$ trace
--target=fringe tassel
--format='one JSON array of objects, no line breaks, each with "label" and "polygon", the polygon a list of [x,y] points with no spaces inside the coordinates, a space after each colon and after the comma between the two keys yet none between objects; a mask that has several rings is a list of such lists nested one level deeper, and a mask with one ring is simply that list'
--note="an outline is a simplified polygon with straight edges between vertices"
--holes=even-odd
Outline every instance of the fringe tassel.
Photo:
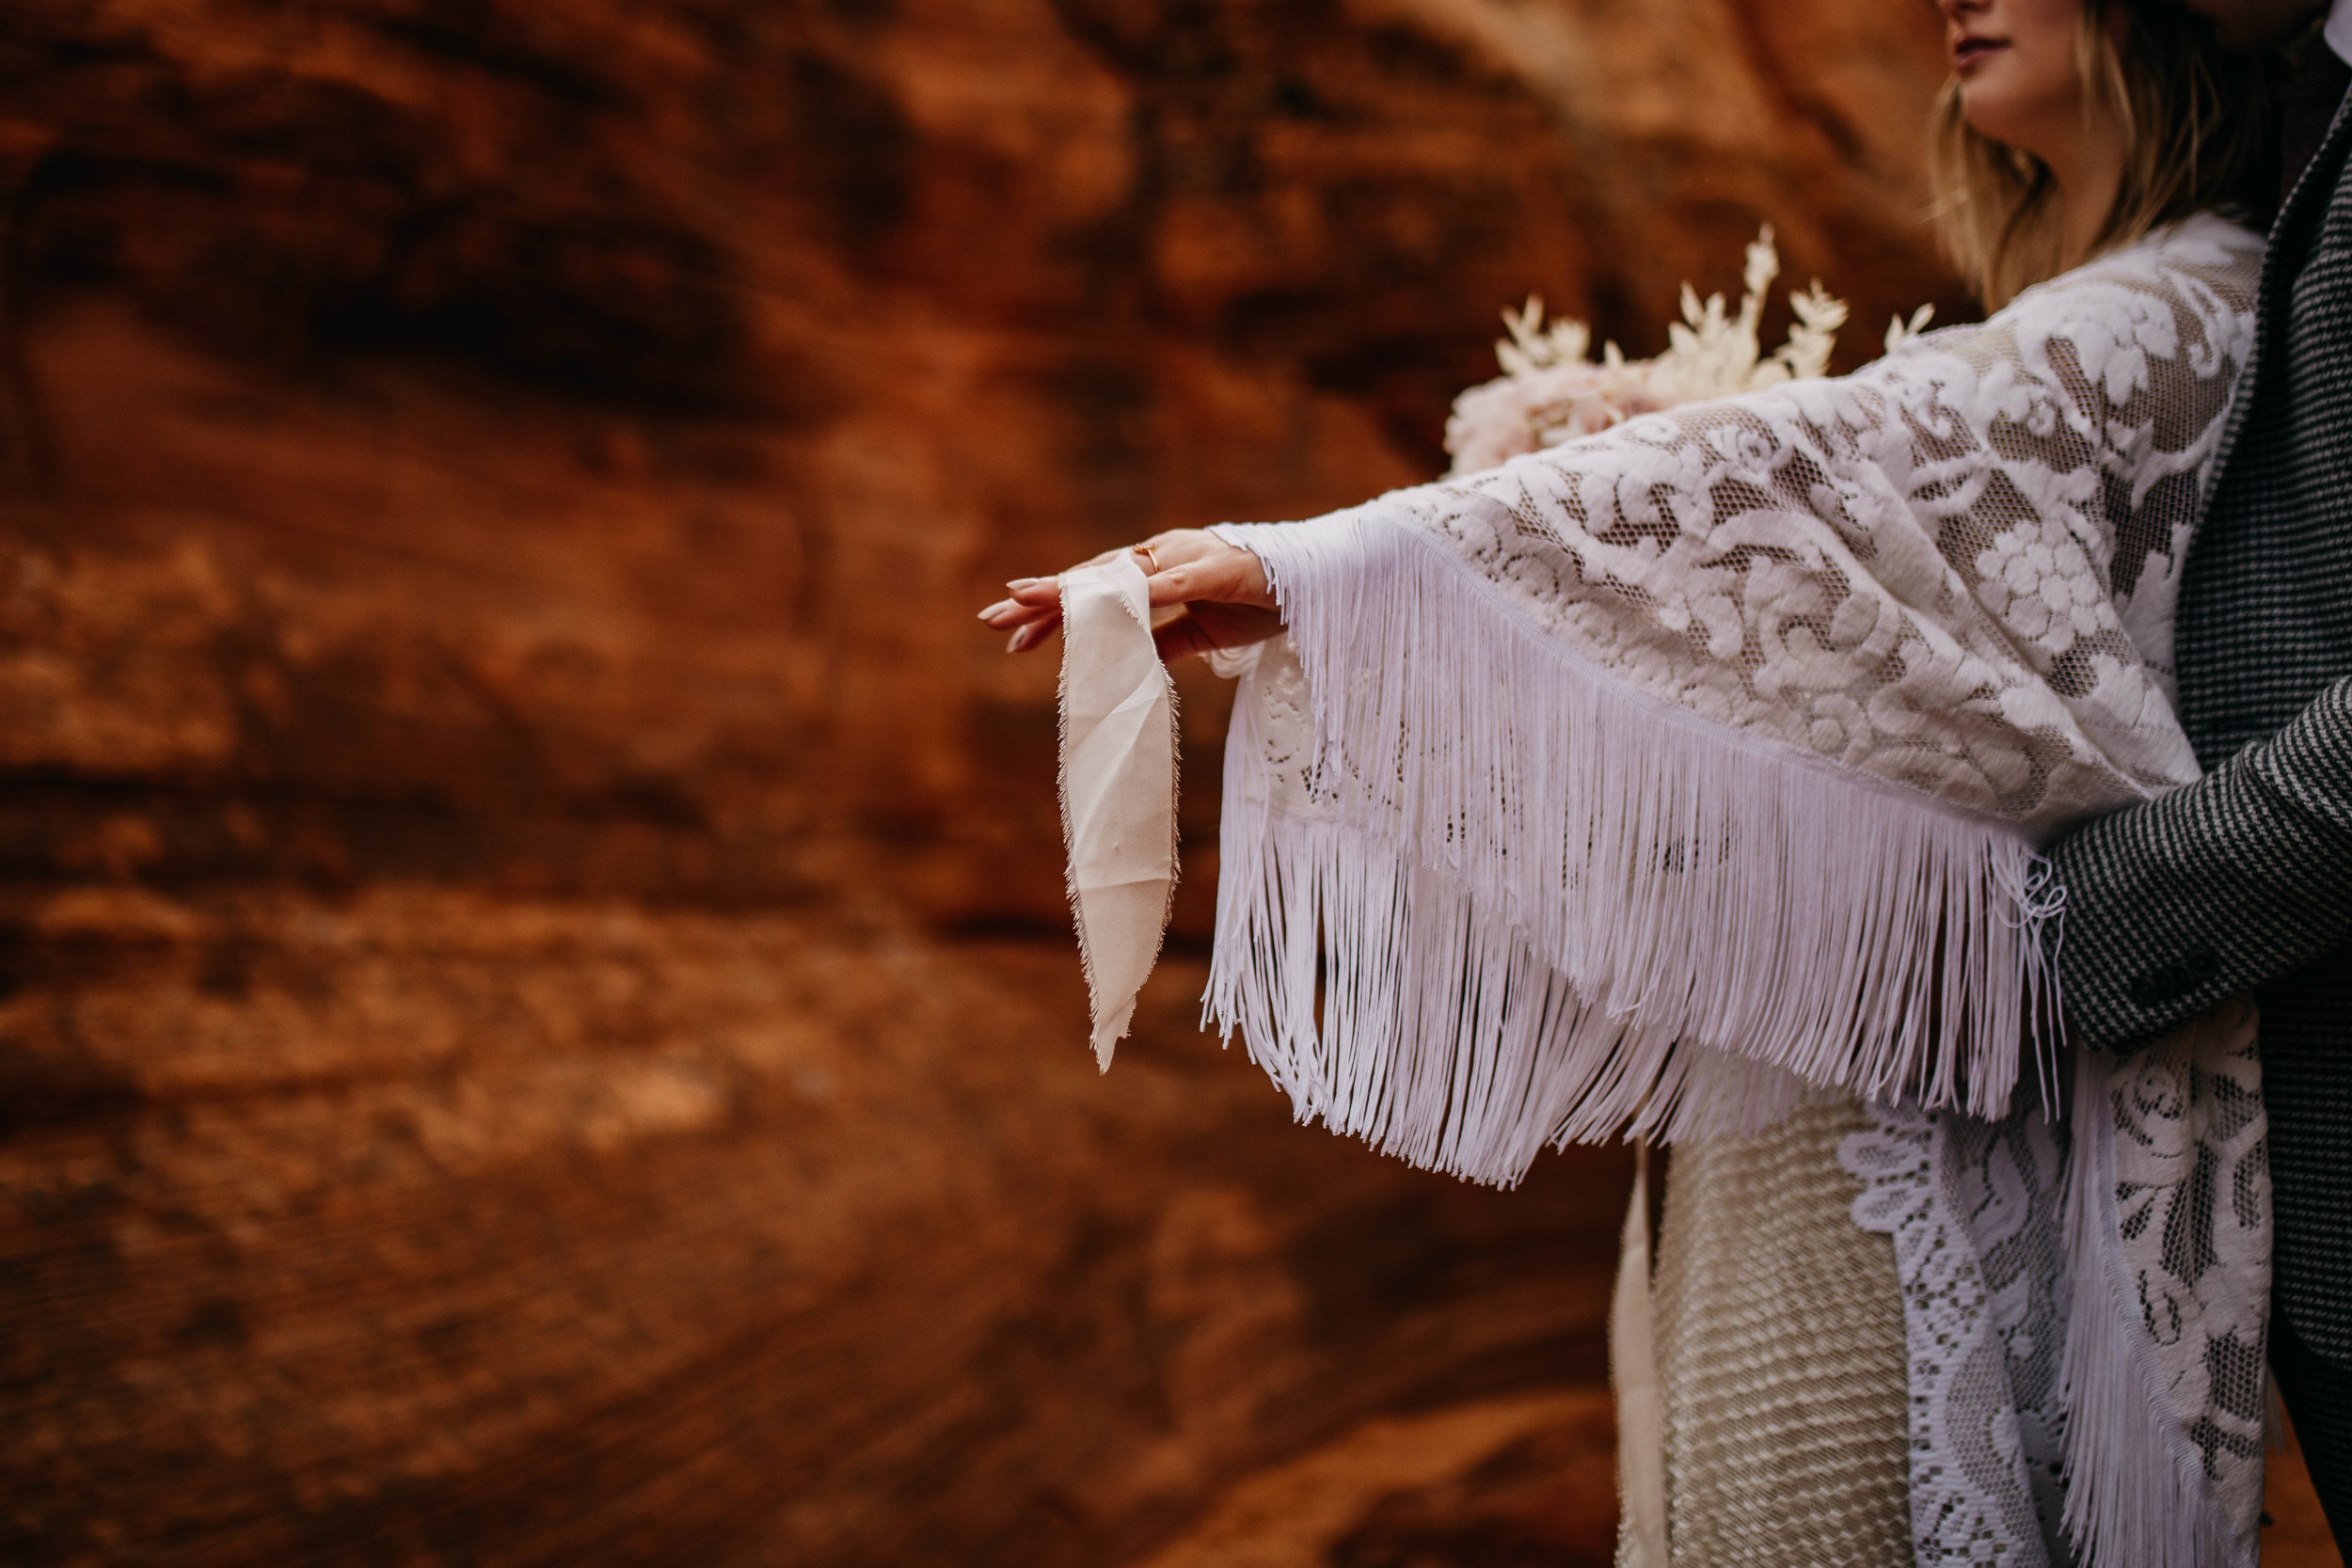
[{"label": "fringe tassel", "polygon": [[2253,1568],[2259,1543],[2242,1541],[2224,1515],[2205,1472],[2203,1457],[2177,1419],[2147,1345],[2141,1307],[2119,1250],[2109,1053],[2079,1050],[2066,1201],[2066,1243],[2074,1292],[2062,1368],[2061,1401],[2067,1412],[2065,1528],[2083,1568]]},{"label": "fringe tassel", "polygon": [[[1450,879],[1406,864],[1370,862],[1340,825],[1276,816],[1257,840],[1221,840],[1217,927],[1206,1014],[1229,1037],[1238,1027],[1253,1057],[1290,1098],[1295,1117],[1366,1141],[1416,1165],[1490,1184],[1515,1185],[1545,1146],[1631,1135],[1664,1141],[1756,1132],[1793,1108],[1804,1085],[1790,1073],[1704,1047],[1639,1038],[1632,1022],[1594,1008],[1507,924],[1484,916]],[[1263,954],[1263,961],[1233,962],[1233,954]],[[1248,742],[1236,729],[1228,756]]]},{"label": "fringe tassel", "polygon": [[1307,782],[1311,812],[1279,810],[1245,689],[1228,751],[1217,933],[1205,1016],[1229,1037],[1237,1027],[1303,1119],[1318,1118],[1414,1162],[1479,1180],[1514,1182],[1545,1144],[1633,1134],[1664,1141],[1761,1128],[1794,1104],[1799,1080],[1993,1117],[2004,1112],[2018,1075],[2019,1042],[2057,1014],[2040,942],[2039,857],[2018,826],[1739,731],[1649,696],[1560,644],[1438,540],[1360,509],[1304,525],[1218,529],[1265,562],[1311,694],[1318,751]]}]

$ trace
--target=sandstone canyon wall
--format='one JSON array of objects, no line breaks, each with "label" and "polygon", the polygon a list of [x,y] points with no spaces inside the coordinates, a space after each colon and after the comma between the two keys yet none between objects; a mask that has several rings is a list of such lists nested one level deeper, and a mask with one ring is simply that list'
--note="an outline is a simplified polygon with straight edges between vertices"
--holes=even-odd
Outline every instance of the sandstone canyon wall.
[{"label": "sandstone canyon wall", "polygon": [[1895,308],[1956,298],[1923,240],[1915,135],[1940,68],[1926,8],[1857,0],[27,0],[0,11],[0,1560],[33,1563],[1343,1564],[1604,1562],[1613,1521],[1599,1331],[1624,1165],[1613,1152],[1557,1158],[1509,1196],[1428,1179],[1290,1123],[1255,1069],[1192,1029],[1215,847],[1216,685],[1187,672],[1186,882],[1176,944],[1109,1079],[1092,1074],[1059,888],[1050,661],[1006,661],[969,618],[999,582],[1169,525],[1306,515],[1431,472],[1451,391],[1488,373],[1496,310],[1534,291],[1647,353],[1683,279],[1733,288],[1740,241],[1773,220],[1794,280],[1816,273],[1855,301],[1854,358]]}]

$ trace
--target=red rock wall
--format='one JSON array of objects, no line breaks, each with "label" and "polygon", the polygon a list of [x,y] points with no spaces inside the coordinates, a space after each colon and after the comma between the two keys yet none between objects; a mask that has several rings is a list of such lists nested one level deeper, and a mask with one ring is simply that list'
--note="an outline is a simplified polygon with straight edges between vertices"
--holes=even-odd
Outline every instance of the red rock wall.
[{"label": "red rock wall", "polygon": [[1306,515],[1431,472],[1451,391],[1488,373],[1496,309],[1535,291],[1645,353],[1684,279],[1733,288],[1740,242],[1772,218],[1790,266],[1854,298],[1858,351],[1892,309],[1951,293],[1922,239],[1914,135],[1938,70],[1930,14],[1872,0],[776,0],[25,1],[0,14],[0,1552],[21,1562],[1380,1563],[1605,1560],[1613,1515],[1598,1332],[1623,1170],[1614,1154],[1553,1160],[1518,1195],[1466,1190],[1293,1127],[1260,1076],[1190,1030],[1214,853],[1216,690],[1192,673],[1182,939],[1110,1078],[1092,1075],[1060,900],[1049,663],[1004,661],[969,616],[999,582],[1169,525]]}]

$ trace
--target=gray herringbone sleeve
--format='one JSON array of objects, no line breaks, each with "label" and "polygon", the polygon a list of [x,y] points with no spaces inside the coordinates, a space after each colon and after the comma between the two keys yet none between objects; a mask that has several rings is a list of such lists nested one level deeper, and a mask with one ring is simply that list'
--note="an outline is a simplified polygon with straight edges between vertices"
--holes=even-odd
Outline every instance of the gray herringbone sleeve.
[{"label": "gray herringbone sleeve", "polygon": [[2227,997],[2274,980],[2352,936],[2352,677],[2334,683],[2287,727],[2226,762],[2199,785],[2093,822],[2056,846],[2050,856],[2068,895],[2060,962],[2070,1035],[2091,1044],[2113,1045],[2155,1034]]},{"label": "gray herringbone sleeve", "polygon": [[2274,1297],[2311,1353],[2352,1369],[2352,116],[2343,111],[2280,215],[2264,272],[2256,347],[2238,391],[2218,468],[2184,569],[2175,641],[2182,719],[2209,773],[2200,784],[2083,827],[2051,850],[2068,902],[2058,962],[2071,1037],[2092,1046],[2116,1046],[2182,1021],[2220,997],[2252,988],[2259,999],[2277,1221]]}]

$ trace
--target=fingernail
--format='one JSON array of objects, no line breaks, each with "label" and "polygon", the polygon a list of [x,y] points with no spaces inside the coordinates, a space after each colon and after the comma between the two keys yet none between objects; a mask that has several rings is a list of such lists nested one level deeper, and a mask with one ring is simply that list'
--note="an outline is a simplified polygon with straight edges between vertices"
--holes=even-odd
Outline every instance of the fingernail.
[{"label": "fingernail", "polygon": [[1015,592],[1033,586],[1042,579],[1036,578],[1022,578],[1009,580],[1006,585],[1009,590]]},{"label": "fingernail", "polygon": [[1006,600],[991,604],[978,612],[978,617],[984,621],[990,621],[1014,607],[1013,601]]},{"label": "fingernail", "polygon": [[1022,651],[1029,627],[1023,627],[1011,633],[1005,649],[1009,654]]}]

